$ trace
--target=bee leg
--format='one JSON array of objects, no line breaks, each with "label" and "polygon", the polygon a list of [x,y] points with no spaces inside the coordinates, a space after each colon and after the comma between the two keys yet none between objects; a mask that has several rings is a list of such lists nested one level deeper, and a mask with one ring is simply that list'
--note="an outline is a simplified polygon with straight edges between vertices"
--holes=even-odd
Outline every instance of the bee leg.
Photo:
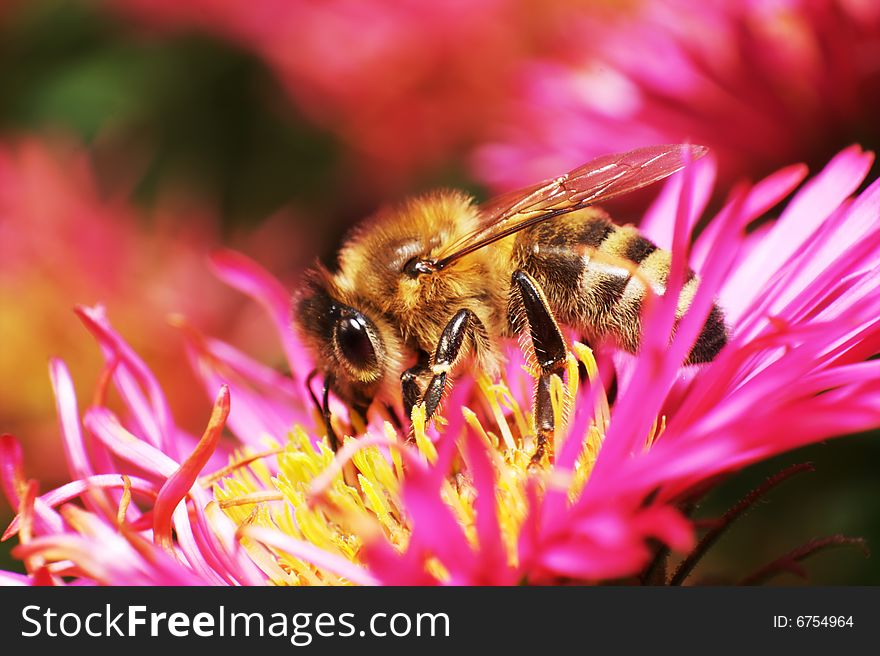
[{"label": "bee leg", "polygon": [[462,348],[467,337],[482,325],[478,318],[471,310],[462,309],[455,314],[445,327],[441,335],[430,370],[433,375],[425,391],[423,398],[426,409],[426,419],[430,419],[439,405],[446,387],[448,375],[457,361],[464,353]]},{"label": "bee leg", "polygon": [[430,374],[429,357],[427,353],[421,350],[417,364],[404,371],[401,376],[402,394],[405,415],[407,419],[411,419],[412,411],[413,407],[422,400],[422,393],[419,383],[419,379]]},{"label": "bee leg", "polygon": [[554,416],[552,404],[551,381],[554,374],[563,377],[567,354],[565,341],[539,283],[527,273],[518,269],[512,276],[513,286],[520,298],[529,329],[535,356],[541,371],[537,382],[535,394],[535,420],[537,436],[537,447],[532,459],[532,464],[539,464],[547,456],[552,459],[554,431]]},{"label": "bee leg", "polygon": [[322,393],[322,414],[329,443],[334,452],[338,451],[341,442],[332,425],[331,414],[329,407],[329,394],[333,379],[332,375],[327,375],[324,382]]}]

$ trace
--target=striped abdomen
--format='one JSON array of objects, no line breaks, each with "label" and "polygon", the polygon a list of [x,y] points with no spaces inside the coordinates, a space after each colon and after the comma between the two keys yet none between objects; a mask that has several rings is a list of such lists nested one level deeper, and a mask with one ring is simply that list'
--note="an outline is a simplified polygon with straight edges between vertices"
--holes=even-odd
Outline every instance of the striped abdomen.
[{"label": "striped abdomen", "polygon": [[[632,352],[638,351],[640,335],[640,312],[647,284],[655,294],[664,294],[672,254],[655,245],[631,226],[616,226],[602,210],[592,208],[549,221],[521,232],[517,237],[513,251],[513,267],[524,269],[541,284],[558,321],[581,331],[591,342],[611,337],[620,347]],[[728,339],[722,311],[714,305],[688,359],[689,364],[713,360]],[[678,302],[677,320],[688,310],[699,280],[690,269]]]}]

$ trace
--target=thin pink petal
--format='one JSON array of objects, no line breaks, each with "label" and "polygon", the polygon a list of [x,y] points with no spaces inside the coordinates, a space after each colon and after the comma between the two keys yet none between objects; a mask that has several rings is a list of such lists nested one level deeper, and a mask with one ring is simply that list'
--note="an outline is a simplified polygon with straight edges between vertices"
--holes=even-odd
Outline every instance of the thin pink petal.
[{"label": "thin pink petal", "polygon": [[0,483],[11,506],[16,509],[19,505],[20,491],[24,483],[23,456],[21,447],[17,440],[10,434],[3,434],[0,438]]},{"label": "thin pink petal", "polygon": [[237,533],[239,527],[224,511],[219,508],[215,502],[211,502],[198,517],[199,527],[205,532],[216,536],[219,543],[219,556],[227,564],[225,570],[242,585],[266,585],[268,581],[266,576],[248,556],[246,551],[241,547]]},{"label": "thin pink petal", "polygon": [[[512,573],[507,571],[507,559],[498,521],[495,481],[495,473],[483,442],[471,433],[466,440],[466,447],[469,469],[473,477],[473,483],[477,493],[475,502],[476,518],[476,528],[479,544],[479,553],[482,564],[480,568],[484,574],[486,583],[492,582],[502,584],[511,582],[510,577]],[[493,581],[493,575],[500,577]],[[504,574],[509,575],[503,578]]]},{"label": "thin pink petal", "polygon": [[440,583],[438,579],[427,572],[423,561],[415,551],[408,549],[402,554],[383,539],[366,543],[363,549],[363,555],[369,566],[369,571],[377,580],[379,585],[400,586],[434,586]]},{"label": "thin pink petal", "polygon": [[228,345],[218,341],[208,339],[189,326],[184,326],[187,354],[198,376],[208,390],[213,391],[221,385],[228,385],[236,401],[228,421],[230,428],[243,443],[262,447],[264,437],[268,435],[281,441],[295,423],[313,424],[313,417],[308,409],[296,401],[304,396],[292,380],[274,372]]},{"label": "thin pink petal", "polygon": [[442,440],[440,446],[437,464],[426,472],[415,470],[408,471],[403,487],[402,495],[407,514],[407,519],[412,531],[408,550],[424,559],[432,555],[436,556],[453,575],[463,572],[472,573],[475,563],[475,555],[467,542],[461,526],[453,515],[451,510],[442,500],[440,494],[440,485],[449,469],[436,467],[443,459],[443,451],[452,440]]},{"label": "thin pink petal", "polygon": [[370,586],[377,585],[378,581],[365,569],[340,556],[325,551],[309,542],[293,538],[288,535],[275,530],[259,527],[249,526],[244,528],[242,532],[244,536],[285,552],[301,560],[311,563],[317,567],[330,571],[358,585]]},{"label": "thin pink petal", "polygon": [[171,550],[173,545],[171,530],[173,513],[180,503],[187,495],[214,451],[224,428],[230,407],[228,387],[224,386],[219,391],[210,420],[202,438],[193,452],[163,484],[153,508],[153,522],[154,538],[158,544],[167,550]]},{"label": "thin pink petal", "polygon": [[658,504],[650,506],[637,514],[633,521],[635,528],[644,535],[653,537],[663,542],[675,550],[682,552],[692,549],[695,543],[694,529],[692,524],[678,511],[672,507]]},{"label": "thin pink petal", "polygon": [[[574,470],[576,461],[580,456],[583,450],[588,430],[594,419],[595,401],[600,393],[604,393],[604,387],[600,383],[590,386],[588,395],[582,395],[575,403],[576,413],[565,440],[555,462],[553,472],[564,478],[571,476]],[[542,512],[542,523],[545,529],[567,521],[567,514],[569,507],[568,491],[551,487],[545,493]]]},{"label": "thin pink petal", "polygon": [[291,306],[290,293],[273,276],[257,263],[242,254],[227,250],[220,250],[211,255],[211,263],[217,276],[229,285],[254,299],[266,309],[275,326],[281,340],[293,378],[303,380],[312,367],[312,360],[293,332],[291,321]]},{"label": "thin pink petal", "polygon": [[72,479],[84,479],[94,474],[85,446],[79,420],[79,410],[73,384],[68,370],[64,362],[54,357],[50,362],[49,370],[56,401],[56,406],[68,468]]},{"label": "thin pink petal", "polygon": [[[808,173],[808,169],[805,165],[799,164],[787,167],[776,172],[755,184],[743,208],[743,213],[750,217],[759,217],[783,200],[787,196],[802,182]],[[722,225],[717,221],[712,221],[700,235],[694,244],[691,256],[692,265],[695,270],[702,271],[710,244],[717,240],[717,233]],[[760,241],[767,238],[765,233]],[[768,224],[767,229],[773,227]]]},{"label": "thin pink petal", "polygon": [[[677,208],[670,269],[665,292],[660,298],[645,297],[642,310],[642,342],[636,370],[629,385],[621,391],[604,443],[590,480],[600,484],[604,477],[612,475],[617,461],[628,457],[638,441],[646,435],[668,390],[665,386],[669,377],[669,367],[665,357],[674,323],[680,293],[685,279],[690,230],[689,222],[692,194],[693,166],[688,166],[682,171],[683,179],[679,202]],[[677,371],[679,363],[673,363]]]},{"label": "thin pink petal", "polygon": [[702,329],[714,303],[717,292],[732,266],[735,260],[747,219],[744,215],[743,208],[748,196],[743,192],[732,200],[725,214],[716,219],[722,226],[717,239],[708,252],[711,265],[707,267],[688,309],[679,324],[673,341],[666,354],[667,366],[678,369],[678,364],[686,359]]},{"label": "thin pink petal", "polygon": [[33,581],[26,575],[14,572],[0,570],[0,586],[31,586]]},{"label": "thin pink petal", "polygon": [[[664,185],[660,194],[645,213],[639,227],[642,233],[662,248],[671,249],[676,213],[682,192],[683,174],[679,173],[670,178]],[[689,231],[693,229],[694,225],[704,210],[711,196],[717,172],[717,161],[711,154],[692,164],[694,177],[693,184],[694,188],[692,205],[688,221]]]},{"label": "thin pink petal", "polygon": [[[103,489],[120,489],[124,487],[122,476],[118,474],[101,474],[68,483],[42,495],[37,499],[49,507],[54,508],[75,498],[94,488]],[[151,499],[155,499],[158,490],[155,484],[135,476],[129,476],[132,491],[140,493]],[[15,516],[1,539],[5,540],[17,533],[19,528],[19,517]]]},{"label": "thin pink petal", "polygon": [[727,281],[727,288],[750,287],[760,289],[766,281],[772,277],[780,264],[797,251],[819,226],[861,183],[871,166],[873,154],[863,153],[857,145],[843,151],[831,161],[819,175],[808,183],[793,199],[768,235],[750,257]]},{"label": "thin pink petal", "polygon": [[87,429],[116,455],[148,473],[163,479],[171,476],[178,467],[178,463],[158,449],[128,432],[119,422],[113,413],[103,408],[92,408],[85,414],[84,423]]},{"label": "thin pink petal", "polygon": [[[170,409],[157,380],[143,361],[125,341],[112,328],[107,320],[102,308],[91,308],[79,306],[75,311],[79,317],[100,343],[106,359],[119,358],[119,363],[114,373],[114,379],[121,394],[135,417],[144,431],[144,437],[155,446],[161,446],[162,451],[173,458],[177,457],[177,446],[174,442]],[[140,386],[147,390],[147,398],[140,392]]]}]

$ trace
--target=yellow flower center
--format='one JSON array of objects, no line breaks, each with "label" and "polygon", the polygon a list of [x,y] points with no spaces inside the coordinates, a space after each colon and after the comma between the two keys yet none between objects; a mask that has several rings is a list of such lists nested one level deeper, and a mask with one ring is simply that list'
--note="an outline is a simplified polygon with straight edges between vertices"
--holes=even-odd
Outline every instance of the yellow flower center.
[{"label": "yellow flower center", "polygon": [[[399,550],[405,550],[411,535],[400,493],[406,473],[398,447],[405,439],[386,421],[384,428],[388,446],[349,444],[358,438],[346,437],[343,448],[354,449],[350,462],[340,467],[325,439],[315,446],[303,426],[294,426],[284,447],[276,444],[262,454],[239,452],[215,483],[215,497],[219,505],[237,525],[271,528],[356,563],[361,563],[360,551],[366,541],[382,536]],[[568,491],[570,502],[577,499],[586,483],[598,455],[611,416],[604,390],[598,393],[594,419],[584,436],[570,436],[584,442],[573,471],[565,475],[543,463],[534,464],[535,436],[532,413],[523,409],[505,382],[492,382],[484,375],[477,379],[479,393],[474,400],[482,406],[479,413],[467,407],[455,408],[486,445],[495,469],[498,518],[510,565],[516,565],[519,531],[527,513],[526,482],[536,476],[542,490],[550,486]],[[273,548],[264,547],[245,538],[242,544],[277,584],[347,584],[346,579]],[[559,454],[571,417],[571,400],[577,398],[580,362],[591,382],[598,379],[596,362],[589,347],[576,343],[568,357],[566,382],[555,376],[551,385],[557,440],[552,450]],[[456,465],[440,491],[473,547],[477,548],[474,501],[477,495],[467,470]],[[426,432],[424,408],[418,405],[412,414],[413,442],[421,457],[431,464],[438,458],[436,448]],[[272,475],[260,456],[278,454],[278,474]],[[438,560],[430,559],[426,569],[441,580],[447,575]],[[662,430],[662,421],[647,438],[648,446]],[[442,432],[444,422],[437,421]]]}]

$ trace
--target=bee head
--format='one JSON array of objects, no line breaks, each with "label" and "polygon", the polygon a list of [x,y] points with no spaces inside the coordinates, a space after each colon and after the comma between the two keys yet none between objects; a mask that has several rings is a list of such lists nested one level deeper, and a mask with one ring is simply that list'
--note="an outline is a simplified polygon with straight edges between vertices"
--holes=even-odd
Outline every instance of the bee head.
[{"label": "bee head", "polygon": [[300,293],[295,297],[293,307],[294,323],[314,357],[319,370],[333,380],[333,388],[337,395],[354,407],[368,405],[385,376],[387,365],[387,351],[381,333],[367,311],[360,309],[356,300],[343,293],[335,286],[329,272],[317,266],[306,274]]}]

